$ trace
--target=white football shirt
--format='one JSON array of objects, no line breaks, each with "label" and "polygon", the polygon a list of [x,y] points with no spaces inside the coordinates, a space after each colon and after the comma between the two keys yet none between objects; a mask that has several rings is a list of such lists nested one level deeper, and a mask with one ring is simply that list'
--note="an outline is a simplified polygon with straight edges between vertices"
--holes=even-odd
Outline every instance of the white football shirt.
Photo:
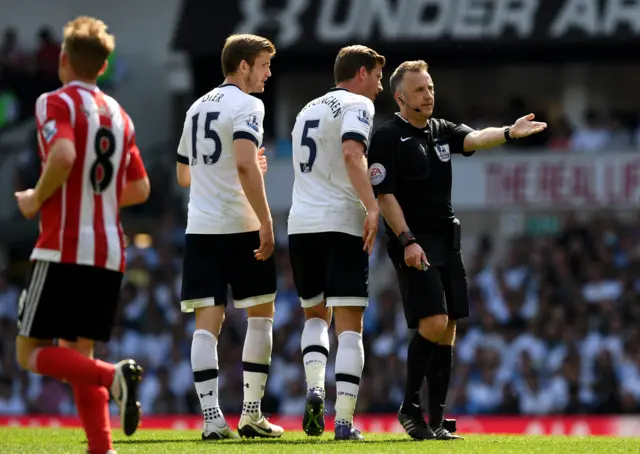
[{"label": "white football shirt", "polygon": [[238,175],[233,147],[233,141],[237,139],[249,139],[259,147],[262,142],[263,133],[264,106],[261,100],[245,93],[234,84],[224,84],[211,91],[196,101],[187,112],[178,151],[178,162],[190,165],[191,177],[186,234],[224,234],[239,233],[259,230],[260,223],[244,193]]},{"label": "white football shirt", "polygon": [[342,88],[334,88],[324,95],[308,103],[298,114],[292,133],[293,161],[295,178],[292,199],[292,205],[289,215],[288,234],[324,232],[340,232],[358,236],[362,236],[366,211],[350,181],[342,153],[342,140],[351,139],[362,141],[367,148],[375,110],[371,100]]}]

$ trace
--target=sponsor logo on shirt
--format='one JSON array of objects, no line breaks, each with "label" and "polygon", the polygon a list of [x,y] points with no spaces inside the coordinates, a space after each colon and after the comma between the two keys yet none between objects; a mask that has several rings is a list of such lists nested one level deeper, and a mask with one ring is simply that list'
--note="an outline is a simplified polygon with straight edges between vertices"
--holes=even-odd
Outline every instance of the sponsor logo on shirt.
[{"label": "sponsor logo on shirt", "polygon": [[370,126],[371,120],[370,116],[366,110],[361,109],[360,111],[359,109],[358,115],[357,117],[359,121],[368,126]]},{"label": "sponsor logo on shirt", "polygon": [[246,120],[247,125],[256,132],[259,132],[260,126],[259,128],[259,123],[258,119],[256,115],[252,115],[249,119]]}]

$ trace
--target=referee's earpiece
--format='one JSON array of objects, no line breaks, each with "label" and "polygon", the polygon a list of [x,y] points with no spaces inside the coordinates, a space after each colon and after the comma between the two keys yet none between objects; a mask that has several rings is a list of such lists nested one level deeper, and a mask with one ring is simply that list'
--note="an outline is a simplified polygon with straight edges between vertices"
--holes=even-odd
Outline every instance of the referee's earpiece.
[{"label": "referee's earpiece", "polygon": [[399,96],[399,99],[405,107],[409,108],[419,113],[421,110],[418,108],[413,107],[408,105],[402,98],[402,97]]}]

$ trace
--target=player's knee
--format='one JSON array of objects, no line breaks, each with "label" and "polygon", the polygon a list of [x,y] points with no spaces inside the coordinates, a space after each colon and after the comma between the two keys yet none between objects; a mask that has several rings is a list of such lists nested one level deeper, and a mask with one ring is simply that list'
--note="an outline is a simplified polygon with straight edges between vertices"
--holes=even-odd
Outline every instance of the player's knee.
[{"label": "player's knee", "polygon": [[440,344],[445,345],[449,345],[453,346],[455,342],[456,330],[456,320],[452,319],[448,319],[448,322],[445,330],[439,342]]},{"label": "player's knee", "polygon": [[275,314],[275,305],[273,301],[267,303],[261,304],[247,308],[247,313],[248,317],[258,317],[269,318],[273,319]]},{"label": "player's knee", "polygon": [[364,307],[353,306],[355,307],[334,307],[335,315],[335,321],[336,333],[338,336],[345,331],[352,331],[362,333],[363,327],[363,321]]},{"label": "player's knee", "polygon": [[62,340],[58,341],[60,346],[72,349],[76,351],[82,355],[93,359],[93,348],[94,344],[92,340],[84,338],[78,338],[77,342],[70,342]]},{"label": "player's knee", "polygon": [[331,312],[331,308],[325,306],[324,300],[317,305],[312,307],[308,307],[304,308],[305,318],[307,320],[314,318],[318,318],[323,320],[329,324],[330,324],[332,311]]},{"label": "player's knee", "polygon": [[443,314],[424,318],[420,320],[418,330],[422,336],[434,342],[440,342],[440,341],[447,330],[448,324],[448,316]]},{"label": "player's knee", "polygon": [[210,332],[215,336],[219,336],[225,317],[225,313],[224,306],[207,306],[209,307],[195,308],[195,314],[196,324],[195,329],[197,330],[201,329]]}]

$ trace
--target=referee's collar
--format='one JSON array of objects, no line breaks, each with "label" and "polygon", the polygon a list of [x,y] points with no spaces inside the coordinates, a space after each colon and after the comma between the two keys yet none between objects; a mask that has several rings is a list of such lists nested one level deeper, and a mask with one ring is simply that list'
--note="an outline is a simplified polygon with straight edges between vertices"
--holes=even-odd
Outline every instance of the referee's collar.
[{"label": "referee's collar", "polygon": [[424,131],[425,133],[429,133],[430,131],[430,124],[431,120],[430,117],[427,121],[427,125],[423,128],[419,128],[415,126],[408,122],[408,120],[402,117],[399,111],[394,114],[403,122],[408,126],[413,129],[420,131]]}]

